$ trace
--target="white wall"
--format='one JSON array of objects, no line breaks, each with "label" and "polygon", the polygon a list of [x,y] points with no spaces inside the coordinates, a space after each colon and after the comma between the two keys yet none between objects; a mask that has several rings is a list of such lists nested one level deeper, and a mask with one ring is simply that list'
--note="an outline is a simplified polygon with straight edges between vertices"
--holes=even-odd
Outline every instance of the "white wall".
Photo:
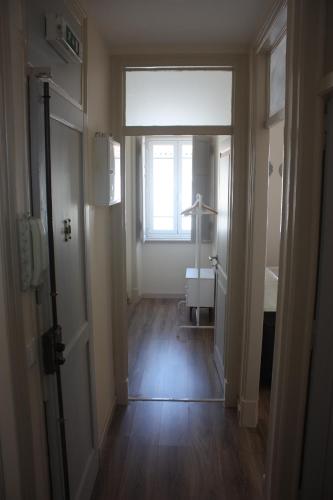
[{"label": "white wall", "polygon": [[284,122],[280,122],[270,128],[269,137],[270,142],[269,151],[269,160],[273,168],[272,174],[269,177],[268,182],[267,205],[267,238],[266,261],[267,266],[279,266],[280,234],[281,210],[282,182],[282,178],[279,172],[280,165],[283,165],[283,144]]},{"label": "white wall", "polygon": [[[95,363],[97,415],[97,428],[99,442],[102,439],[112,411],[115,399],[115,390],[113,356],[111,297],[112,284],[111,269],[111,252],[113,235],[111,229],[111,214],[112,208],[90,206],[90,224],[92,229],[89,243],[91,251],[92,320]],[[89,171],[91,175],[93,167],[93,138],[96,131],[111,133],[110,93],[111,81],[111,63],[107,47],[93,24],[89,19],[88,26],[87,91],[88,138]]]},{"label": "white wall", "polygon": [[[130,300],[134,301],[141,296],[184,296],[186,267],[194,266],[195,254],[195,245],[190,242],[142,242],[137,228],[138,192],[138,185],[139,181],[136,170],[140,168],[140,160],[139,153],[133,142],[133,138],[127,137],[125,143],[126,201],[126,239],[127,283],[127,294]],[[213,252],[211,243],[202,244],[202,257],[201,266],[210,267],[208,257]],[[198,175],[203,172],[196,170]]]},{"label": "white wall", "polygon": [[[159,243],[154,242],[150,243],[143,243],[142,252],[142,295],[184,295],[185,277],[185,273],[186,267],[194,267],[194,259],[195,245],[191,243],[182,243],[178,242],[172,243],[163,242]],[[201,263],[202,267],[209,267],[208,257],[211,253],[211,244],[202,244],[202,256]]]}]

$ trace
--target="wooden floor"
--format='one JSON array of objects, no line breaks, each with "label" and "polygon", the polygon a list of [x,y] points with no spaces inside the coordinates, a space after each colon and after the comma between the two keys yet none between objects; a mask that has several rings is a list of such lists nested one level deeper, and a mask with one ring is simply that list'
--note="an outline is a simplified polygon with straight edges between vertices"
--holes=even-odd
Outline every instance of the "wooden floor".
[{"label": "wooden floor", "polygon": [[264,448],[264,454],[266,457],[266,446],[268,438],[269,415],[270,411],[270,397],[271,393],[270,388],[266,387],[260,387],[259,396],[258,419],[257,431],[261,438]]},{"label": "wooden floor", "polygon": [[169,299],[143,299],[137,304],[130,307],[129,320],[129,395],[136,397],[195,399],[223,398],[223,392],[213,359],[213,330],[207,329],[182,329],[177,326],[182,319],[177,309],[178,301]]},{"label": "wooden floor", "polygon": [[260,435],[256,430],[242,429],[238,427],[236,410],[225,409],[222,403],[138,402],[131,402],[127,407],[118,407],[108,434],[100,472],[94,489],[93,500],[262,500],[262,495],[264,444]]},{"label": "wooden floor", "polygon": [[[221,402],[183,402],[131,401],[127,407],[117,407],[111,426],[108,432],[92,500],[263,500],[262,492],[269,403],[269,390],[260,393],[258,430],[239,428],[236,409],[226,409]],[[177,330],[177,301],[160,301],[144,300],[130,311],[129,359],[130,394],[154,397],[222,397],[221,388],[212,359],[213,331]]]}]

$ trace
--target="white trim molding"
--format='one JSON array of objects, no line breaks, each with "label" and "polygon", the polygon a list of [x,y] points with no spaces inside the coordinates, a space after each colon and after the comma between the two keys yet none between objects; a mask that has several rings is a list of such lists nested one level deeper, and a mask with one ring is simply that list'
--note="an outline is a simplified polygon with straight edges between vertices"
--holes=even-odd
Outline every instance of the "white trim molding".
[{"label": "white trim molding", "polygon": [[258,417],[258,404],[257,399],[253,400],[246,400],[241,398],[239,402],[238,408],[239,414],[239,422],[240,426],[249,427],[254,427],[257,425]]},{"label": "white trim molding", "polygon": [[[47,480],[43,466],[38,470],[38,458],[35,453],[42,453],[41,449],[36,449],[33,435],[31,382],[33,378],[32,370],[28,372],[26,353],[27,331],[31,325],[25,323],[25,306],[29,307],[29,296],[25,302],[20,289],[19,262],[17,239],[17,217],[20,211],[27,210],[29,203],[29,197],[25,185],[27,174],[25,131],[26,120],[24,102],[25,89],[24,70],[24,41],[22,36],[24,11],[21,0],[3,1],[0,16],[0,112],[1,116],[0,131],[0,152],[1,158],[0,185],[0,315],[3,321],[0,330],[0,434],[2,460],[6,498],[16,500],[23,498],[28,493],[33,498],[41,498],[47,488]],[[43,440],[43,429],[39,429],[39,445]],[[41,482],[37,486],[37,474]]]},{"label": "white trim molding", "polygon": [[[266,77],[267,60],[265,55],[253,52],[251,58],[251,83],[250,88],[251,96],[250,119],[250,158],[248,184],[246,250],[245,284],[246,288],[244,308],[240,392],[240,398],[245,400],[258,401],[259,393],[259,386],[264,305],[265,264],[266,252],[267,198],[268,172],[267,168],[269,151],[269,130],[265,127],[266,107]],[[240,407],[240,422],[245,426],[255,426],[256,422],[247,422]]]},{"label": "white trim molding", "polygon": [[245,411],[247,405],[239,404],[239,421],[242,426],[253,427],[257,425],[261,357],[264,308],[264,294],[266,250],[267,214],[268,160],[269,156],[269,130],[267,126],[267,106],[269,94],[269,82],[268,77],[269,59],[268,55],[274,46],[280,41],[286,30],[287,9],[286,0],[280,0],[273,5],[271,13],[251,51],[250,68],[250,111],[249,172],[247,190],[247,218],[245,278],[246,288],[244,307],[240,393],[240,401],[251,401],[252,412]]},{"label": "white trim molding", "polygon": [[181,293],[143,293],[140,297],[140,299],[181,299],[185,299],[185,295]]},{"label": "white trim molding", "polygon": [[[233,134],[233,166],[231,180],[232,221],[230,227],[230,238],[229,242],[230,254],[228,282],[228,309],[226,329],[230,333],[226,342],[225,357],[225,372],[229,382],[226,386],[226,405],[236,407],[239,395],[243,306],[244,300],[244,234],[246,230],[246,197],[248,126],[248,99],[249,59],[248,54],[221,54],[190,54],[136,55],[130,54],[112,57],[112,71],[114,82],[111,92],[113,98],[112,115],[112,132],[114,137],[122,141],[124,135],[132,134],[136,135],[175,134],[187,135],[218,134]],[[233,127],[182,127],[154,128],[136,127],[130,130],[124,124],[125,97],[124,92],[124,71],[126,67],[160,67],[195,66],[199,67],[216,66],[234,68],[233,109]],[[126,283],[123,261],[124,252],[121,247],[124,236],[123,222],[124,218],[124,203],[118,206],[117,225],[114,229],[119,236],[117,247],[113,253],[114,263],[114,287],[120,307],[113,309],[114,316],[116,375],[118,389],[117,394],[126,387],[122,384],[127,378],[127,355],[126,312],[123,308],[125,294],[122,289],[122,282]],[[126,399],[123,392],[122,401]]]},{"label": "white trim molding", "polygon": [[102,432],[101,433],[98,443],[98,447],[99,457],[100,461],[102,459],[102,455],[107,442],[108,431],[112,423],[115,412],[117,405],[117,401],[116,396],[112,401],[112,403],[106,416]]},{"label": "white trim molding", "polygon": [[283,185],[283,200],[278,299],[270,417],[266,470],[266,498],[273,500],[293,500],[298,497],[299,480],[302,458],[303,437],[311,348],[316,286],[320,215],[323,143],[324,101],[319,95],[319,86],[323,73],[325,18],[325,0],[288,0],[286,105],[285,138],[285,159]]}]

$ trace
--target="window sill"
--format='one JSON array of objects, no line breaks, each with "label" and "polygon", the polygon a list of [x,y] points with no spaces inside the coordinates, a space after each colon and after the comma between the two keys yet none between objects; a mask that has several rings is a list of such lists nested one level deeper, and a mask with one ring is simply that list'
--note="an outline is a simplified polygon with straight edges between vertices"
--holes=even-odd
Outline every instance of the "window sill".
[{"label": "window sill", "polygon": [[148,238],[150,239],[146,239],[142,242],[145,244],[155,244],[166,243],[170,244],[171,243],[182,244],[186,243],[187,244],[194,244],[195,242],[190,239],[171,239],[173,238],[167,239],[152,239]]}]

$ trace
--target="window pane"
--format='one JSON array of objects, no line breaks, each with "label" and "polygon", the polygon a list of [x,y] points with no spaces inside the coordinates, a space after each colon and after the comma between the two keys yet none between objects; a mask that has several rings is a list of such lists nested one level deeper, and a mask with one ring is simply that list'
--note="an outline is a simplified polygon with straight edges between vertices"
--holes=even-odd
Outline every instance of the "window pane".
[{"label": "window pane", "polygon": [[269,115],[270,117],[276,113],[284,109],[285,105],[285,91],[286,69],[286,37],[284,37],[276,48],[272,51],[270,59],[270,104]]},{"label": "window pane", "polygon": [[173,158],[174,156],[174,148],[173,144],[154,144],[153,147],[153,157],[156,158]]},{"label": "window pane", "polygon": [[174,230],[174,221],[173,217],[153,217],[153,230],[158,231],[170,231]]},{"label": "window pane", "polygon": [[126,70],[126,106],[125,121],[127,126],[182,126],[209,125],[214,126],[231,125],[232,107],[232,71],[220,69],[212,70],[195,69],[191,70],[175,70],[158,69],[154,70]]},{"label": "window pane", "polygon": [[[158,218],[163,217],[173,218],[174,214],[174,193],[175,189],[174,182],[174,163],[173,159],[153,159],[153,216]],[[174,229],[173,224],[170,229]],[[154,227],[154,229],[159,229],[161,228]]]},{"label": "window pane", "polygon": [[192,158],[192,144],[183,144],[182,147],[182,158]]}]

